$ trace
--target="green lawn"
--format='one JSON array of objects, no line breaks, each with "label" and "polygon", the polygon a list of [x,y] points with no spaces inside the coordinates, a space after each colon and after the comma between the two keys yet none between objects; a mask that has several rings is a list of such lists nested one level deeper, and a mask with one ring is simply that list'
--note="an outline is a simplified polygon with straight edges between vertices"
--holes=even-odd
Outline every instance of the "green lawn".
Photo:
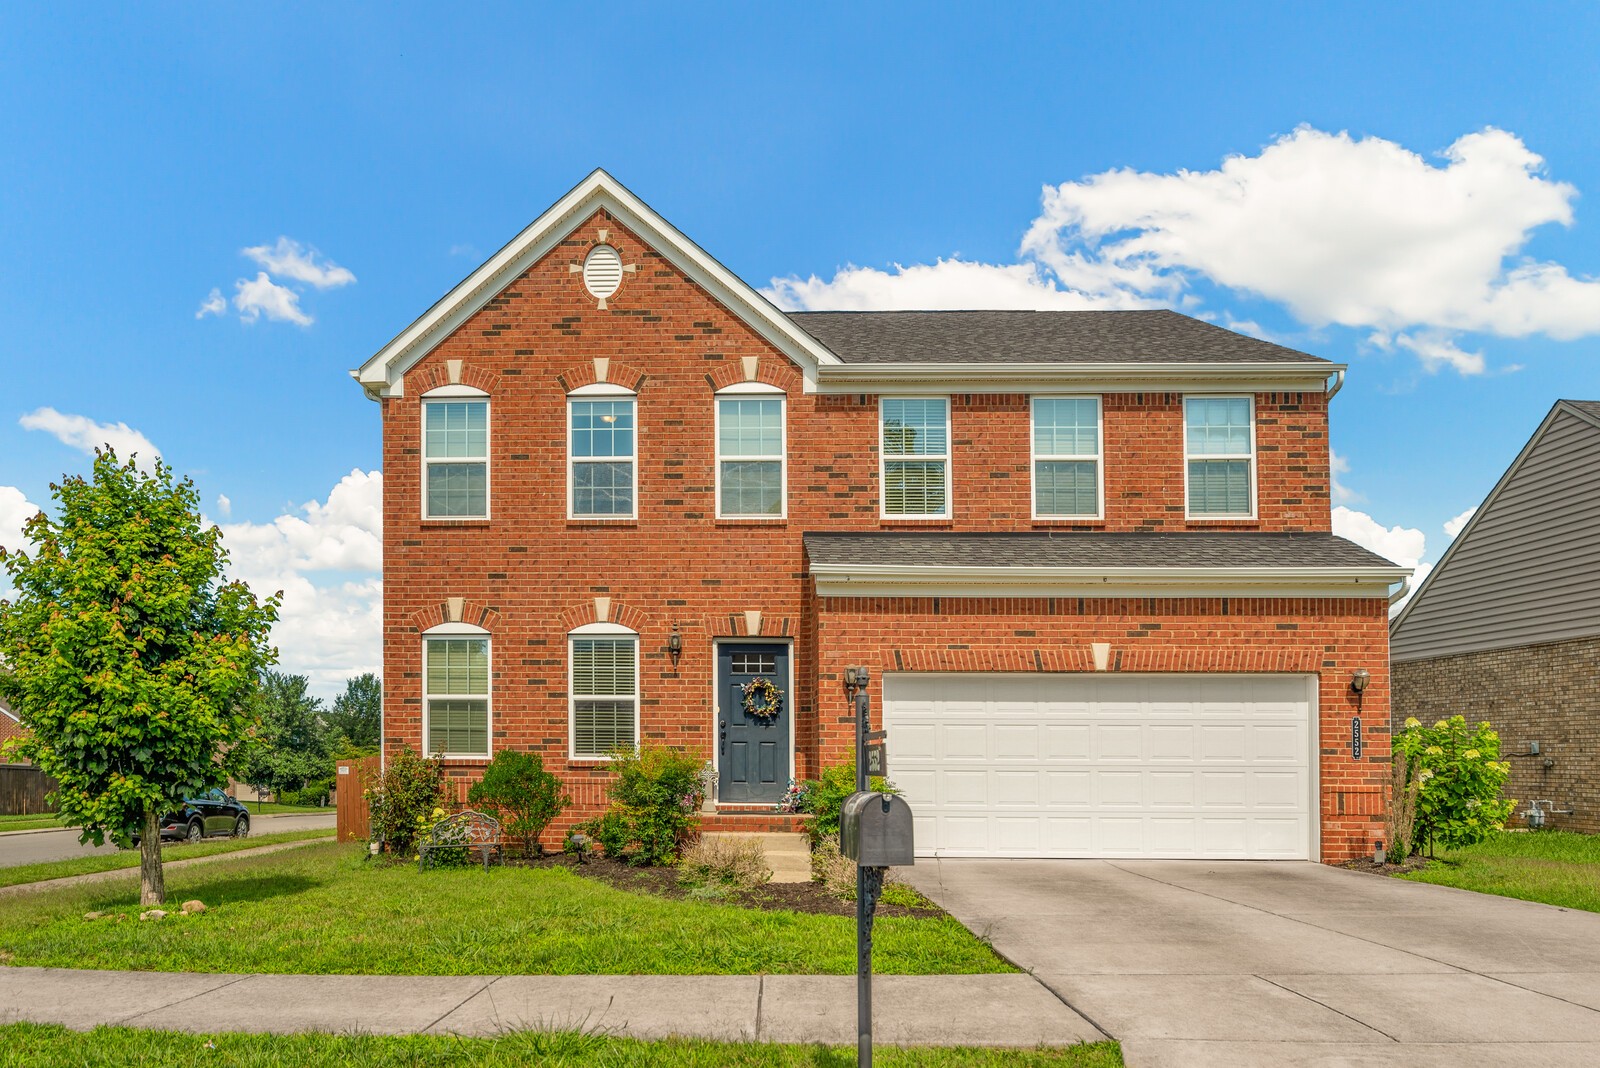
[{"label": "green lawn", "polygon": [[[16,965],[169,971],[355,974],[852,974],[855,964],[854,919],[667,899],[624,891],[561,869],[496,868],[417,871],[414,866],[364,863],[360,846],[331,844],[169,873],[169,900],[201,899],[210,909],[202,916],[139,923],[135,887],[128,883],[88,885],[0,901],[0,957]],[[954,919],[943,918],[880,918],[875,927],[875,968],[885,974],[981,973],[1014,971]],[[129,920],[82,920],[90,910],[118,913]]]},{"label": "green lawn", "polygon": [[[50,828],[62,826],[56,814],[47,812],[37,814],[0,816],[0,832]],[[316,814],[335,815],[336,809],[332,806],[302,806],[271,803],[245,802],[244,805],[252,815],[301,814]]]},{"label": "green lawn", "polygon": [[48,812],[28,815],[6,815],[0,816],[0,832],[39,829],[47,829],[61,826],[59,819],[55,813]]},{"label": "green lawn", "polygon": [[251,802],[240,802],[252,815],[260,814],[264,815],[285,814],[319,814],[334,815],[337,811],[334,806],[316,806],[290,805],[273,802]]},{"label": "green lawn", "polygon": [[[0,867],[0,887],[120,869],[138,869],[141,854],[136,850],[120,850],[113,853],[100,853],[64,860],[5,867]],[[331,838],[335,832],[332,828],[262,834],[242,839],[225,838],[211,839],[196,844],[170,843],[163,845],[163,854],[166,860],[171,861],[229,853],[261,846],[318,838]]]},{"label": "green lawn", "polygon": [[[588,1066],[643,1068],[848,1068],[856,1063],[854,1048],[677,1040],[645,1042],[595,1034],[516,1032],[490,1039],[419,1036],[244,1035],[240,1034],[198,1035],[104,1027],[80,1034],[55,1026],[15,1024],[0,1026],[0,1065],[159,1065],[163,1068],[228,1065],[234,1068],[397,1068],[452,1066],[499,1068]],[[875,1063],[885,1068],[1115,1068],[1123,1064],[1117,1043],[1105,1042],[1059,1049],[1016,1050],[875,1048]]]},{"label": "green lawn", "polygon": [[1501,833],[1478,845],[1444,853],[1421,870],[1399,876],[1410,880],[1448,886],[1600,913],[1600,836],[1553,831]]}]

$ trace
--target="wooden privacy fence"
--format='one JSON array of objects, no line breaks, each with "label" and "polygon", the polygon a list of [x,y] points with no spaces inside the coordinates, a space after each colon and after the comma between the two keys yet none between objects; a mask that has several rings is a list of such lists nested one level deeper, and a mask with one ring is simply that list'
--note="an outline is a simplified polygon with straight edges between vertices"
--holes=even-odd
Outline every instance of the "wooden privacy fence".
[{"label": "wooden privacy fence", "polygon": [[335,790],[337,841],[345,842],[370,838],[370,812],[364,791],[379,774],[379,755],[338,761]]},{"label": "wooden privacy fence", "polygon": [[26,815],[51,811],[45,797],[57,787],[56,780],[31,765],[0,764],[0,815]]}]

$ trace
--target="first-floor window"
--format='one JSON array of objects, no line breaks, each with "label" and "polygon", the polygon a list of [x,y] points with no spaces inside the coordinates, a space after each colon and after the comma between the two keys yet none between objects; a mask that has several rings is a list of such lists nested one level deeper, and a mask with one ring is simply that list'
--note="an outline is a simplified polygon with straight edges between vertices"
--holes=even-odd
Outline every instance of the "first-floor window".
[{"label": "first-floor window", "polygon": [[638,722],[638,638],[631,634],[575,634],[571,640],[572,756],[582,758],[606,758],[619,748],[636,746]]},{"label": "first-floor window", "polygon": [[487,756],[489,752],[489,643],[487,638],[450,637],[425,639],[425,690],[426,746],[429,753],[459,756]]}]

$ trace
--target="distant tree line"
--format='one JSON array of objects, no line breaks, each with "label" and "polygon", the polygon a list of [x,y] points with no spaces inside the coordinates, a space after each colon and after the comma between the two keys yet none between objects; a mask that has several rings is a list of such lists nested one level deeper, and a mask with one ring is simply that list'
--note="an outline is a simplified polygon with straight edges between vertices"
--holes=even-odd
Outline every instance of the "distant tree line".
[{"label": "distant tree line", "polygon": [[330,707],[309,693],[308,677],[266,670],[260,674],[259,684],[249,698],[259,725],[242,758],[238,780],[284,804],[324,805],[334,787],[337,761],[377,753],[381,724],[381,679],[371,672],[350,679]]}]

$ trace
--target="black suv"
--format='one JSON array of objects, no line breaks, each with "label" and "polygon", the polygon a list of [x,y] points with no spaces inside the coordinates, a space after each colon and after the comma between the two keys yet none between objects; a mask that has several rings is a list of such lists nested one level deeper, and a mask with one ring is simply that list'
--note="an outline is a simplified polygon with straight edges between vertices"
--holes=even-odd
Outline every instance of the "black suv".
[{"label": "black suv", "polygon": [[[197,797],[186,799],[181,809],[166,816],[161,820],[160,837],[164,840],[170,839],[196,842],[207,836],[247,837],[249,833],[250,819],[248,812],[234,797],[225,794],[218,788]],[[135,833],[130,836],[135,847],[139,844],[140,834]]]}]

